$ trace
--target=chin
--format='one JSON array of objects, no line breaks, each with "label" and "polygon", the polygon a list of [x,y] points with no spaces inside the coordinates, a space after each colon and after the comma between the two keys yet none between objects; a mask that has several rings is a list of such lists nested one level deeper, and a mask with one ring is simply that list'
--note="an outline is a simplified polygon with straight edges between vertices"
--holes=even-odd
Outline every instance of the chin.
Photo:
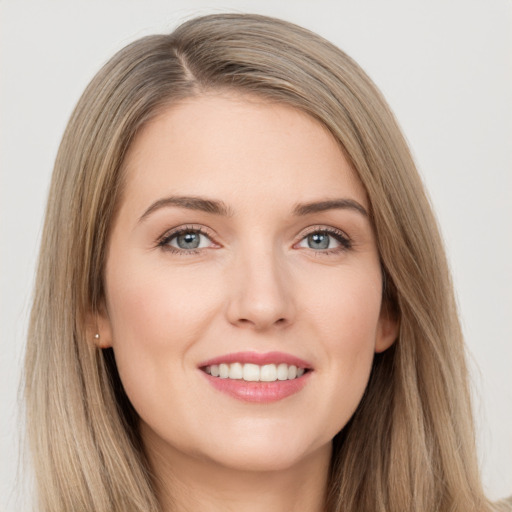
[{"label": "chin", "polygon": [[313,445],[305,440],[301,440],[290,436],[284,441],[273,435],[269,437],[255,436],[229,443],[229,448],[209,454],[210,460],[221,466],[235,470],[251,472],[275,472],[287,470],[303,463],[310,458],[321,455],[330,459],[332,440],[326,440],[323,444]]}]

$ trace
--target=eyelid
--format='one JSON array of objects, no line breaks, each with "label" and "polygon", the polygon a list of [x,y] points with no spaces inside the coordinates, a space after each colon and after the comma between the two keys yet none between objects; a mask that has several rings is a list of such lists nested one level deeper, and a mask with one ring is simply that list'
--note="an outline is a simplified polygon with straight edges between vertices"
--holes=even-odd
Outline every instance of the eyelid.
[{"label": "eyelid", "polygon": [[197,232],[208,238],[213,245],[218,247],[220,246],[215,240],[215,234],[211,229],[203,225],[186,224],[186,225],[177,226],[167,230],[157,239],[155,246],[165,248],[173,252],[186,254],[196,252],[205,248],[195,249],[181,249],[169,245],[169,241],[180,234],[188,232]]},{"label": "eyelid", "polygon": [[331,234],[337,234],[348,240],[350,240],[349,236],[346,232],[339,228],[333,226],[318,224],[320,225],[313,225],[306,228],[298,235],[298,241],[302,240],[302,239],[311,234],[319,232],[323,232]]},{"label": "eyelid", "polygon": [[319,254],[328,254],[334,252],[340,252],[348,250],[352,248],[353,242],[347,233],[340,229],[332,226],[320,225],[314,225],[307,228],[300,233],[297,240],[294,244],[294,248],[308,236],[315,233],[325,233],[335,238],[340,243],[340,247],[330,249],[318,250],[310,249]]},{"label": "eyelid", "polygon": [[[203,225],[189,224],[185,224],[168,229],[156,240],[156,247],[160,247],[175,253],[184,254],[191,254],[199,252],[210,247],[206,247],[194,249],[181,249],[170,245],[169,241],[180,234],[192,231],[197,232],[209,239],[213,247],[222,247],[216,240],[216,234],[209,228]],[[352,248],[353,243],[350,237],[342,230],[333,226],[323,225],[314,225],[306,228],[299,234],[293,245],[293,249],[308,236],[315,233],[325,233],[335,238],[340,245],[339,247],[322,250],[310,249],[319,254],[326,254],[345,251]]]}]

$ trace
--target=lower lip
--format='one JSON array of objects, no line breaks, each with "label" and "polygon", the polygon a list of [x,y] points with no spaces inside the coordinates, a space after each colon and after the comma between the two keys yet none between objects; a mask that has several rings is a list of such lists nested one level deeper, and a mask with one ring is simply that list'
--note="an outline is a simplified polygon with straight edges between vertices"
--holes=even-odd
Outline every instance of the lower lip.
[{"label": "lower lip", "polygon": [[300,392],[307,383],[312,372],[307,372],[302,376],[298,378],[290,380],[269,382],[250,382],[242,380],[214,377],[202,371],[201,372],[210,384],[216,389],[232,397],[242,401],[260,403],[269,403],[278,401]]}]

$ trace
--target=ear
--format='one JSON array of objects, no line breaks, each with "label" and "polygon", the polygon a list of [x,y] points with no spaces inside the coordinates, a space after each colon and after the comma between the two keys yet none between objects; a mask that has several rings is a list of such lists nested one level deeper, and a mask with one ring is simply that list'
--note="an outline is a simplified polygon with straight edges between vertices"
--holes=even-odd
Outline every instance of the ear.
[{"label": "ear", "polygon": [[101,349],[110,348],[112,345],[112,331],[111,324],[107,309],[103,299],[97,311],[89,313],[87,335],[96,346]]},{"label": "ear", "polygon": [[399,321],[394,314],[390,313],[387,307],[383,303],[377,328],[377,332],[375,346],[375,352],[378,353],[383,352],[389,348],[397,339],[399,331]]}]

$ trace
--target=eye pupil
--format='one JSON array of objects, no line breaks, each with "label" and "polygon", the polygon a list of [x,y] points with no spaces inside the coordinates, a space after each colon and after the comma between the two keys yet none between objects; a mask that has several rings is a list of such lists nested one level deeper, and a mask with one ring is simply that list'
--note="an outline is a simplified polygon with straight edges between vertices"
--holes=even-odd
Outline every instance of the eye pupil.
[{"label": "eye pupil", "polygon": [[329,246],[329,235],[322,233],[315,233],[308,236],[308,244],[309,248],[316,249],[327,249]]},{"label": "eye pupil", "polygon": [[199,233],[191,232],[187,232],[181,234],[177,236],[176,242],[178,247],[182,249],[194,249],[199,247],[200,241],[200,237]]}]

